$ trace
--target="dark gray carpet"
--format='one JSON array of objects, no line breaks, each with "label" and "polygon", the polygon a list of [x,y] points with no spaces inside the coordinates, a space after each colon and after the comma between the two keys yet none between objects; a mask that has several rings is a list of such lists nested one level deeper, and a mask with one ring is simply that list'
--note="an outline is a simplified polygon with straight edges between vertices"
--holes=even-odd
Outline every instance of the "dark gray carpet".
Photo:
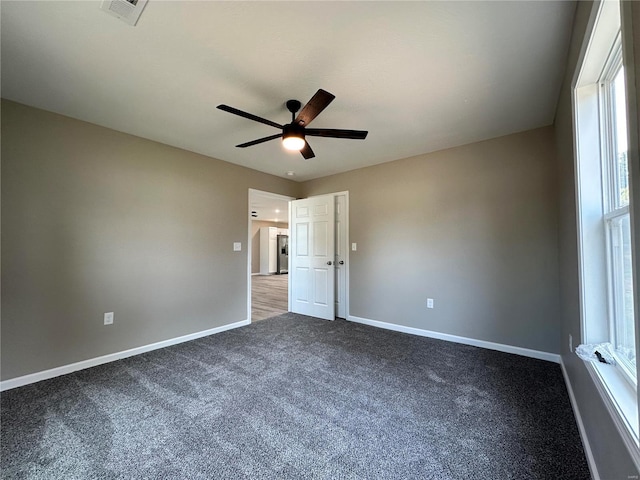
[{"label": "dark gray carpet", "polygon": [[377,479],[587,479],[589,473],[559,365],[547,362],[340,321],[330,322],[287,313],[256,324],[2,393],[0,399],[2,420],[1,455],[2,478],[91,479],[287,479],[292,478]]}]

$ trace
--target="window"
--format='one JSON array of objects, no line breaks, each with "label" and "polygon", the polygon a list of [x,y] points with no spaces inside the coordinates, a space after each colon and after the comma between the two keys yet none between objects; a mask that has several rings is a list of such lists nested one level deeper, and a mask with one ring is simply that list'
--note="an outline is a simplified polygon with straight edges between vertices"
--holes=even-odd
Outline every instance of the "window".
[{"label": "window", "polygon": [[616,359],[626,377],[635,384],[637,380],[636,369],[636,352],[633,304],[633,290],[629,201],[628,150],[626,110],[626,97],[620,40],[618,35],[599,82],[601,157],[601,165],[604,187],[600,193],[604,207],[603,224],[606,230],[607,295],[609,326],[609,341],[613,345]]},{"label": "window", "polygon": [[573,82],[576,188],[580,282],[581,344],[612,343],[616,366],[589,361],[586,366],[626,445],[636,464],[640,467],[640,446],[637,379],[634,304],[633,277],[628,150],[627,99],[620,27],[620,3],[615,1],[595,3],[595,19],[592,29],[587,32],[586,44]]}]

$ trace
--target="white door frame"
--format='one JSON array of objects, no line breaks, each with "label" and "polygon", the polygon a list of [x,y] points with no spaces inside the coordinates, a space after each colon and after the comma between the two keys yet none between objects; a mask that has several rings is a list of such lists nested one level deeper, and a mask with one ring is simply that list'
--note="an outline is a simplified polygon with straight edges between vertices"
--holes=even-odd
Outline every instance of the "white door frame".
[{"label": "white door frame", "polygon": [[[247,236],[247,318],[251,324],[251,314],[252,310],[251,297],[252,290],[251,283],[252,244],[252,234],[251,200],[252,194],[258,194],[269,197],[285,200],[289,202],[297,198],[294,197],[250,188],[248,189],[247,218],[248,223]],[[289,223],[291,218],[290,215],[290,207],[289,205],[288,219]],[[287,308],[290,312],[290,303]]]},{"label": "white door frame", "polygon": [[339,192],[333,194],[335,199],[340,196],[344,196],[345,200],[344,205],[345,210],[344,221],[344,245],[342,257],[345,263],[343,267],[339,267],[344,269],[344,310],[345,312],[344,319],[349,318],[349,305],[348,301],[349,297],[349,264],[350,266],[349,257],[350,248],[349,239],[349,191]]},{"label": "white door frame", "polygon": [[[340,195],[345,195],[345,207],[346,211],[345,220],[345,230],[346,246],[344,255],[345,259],[345,313],[346,311],[345,319],[348,319],[350,315],[350,305],[349,300],[350,296],[349,291],[350,293],[350,253],[349,218],[349,191],[343,191],[339,192],[335,192],[316,196],[332,195],[335,203],[335,198]],[[288,311],[291,311],[292,299],[292,293],[291,282],[288,283]],[[292,210],[290,205],[289,207],[289,215],[288,222],[290,226],[292,221],[291,216]],[[308,199],[313,197],[304,197]]]}]

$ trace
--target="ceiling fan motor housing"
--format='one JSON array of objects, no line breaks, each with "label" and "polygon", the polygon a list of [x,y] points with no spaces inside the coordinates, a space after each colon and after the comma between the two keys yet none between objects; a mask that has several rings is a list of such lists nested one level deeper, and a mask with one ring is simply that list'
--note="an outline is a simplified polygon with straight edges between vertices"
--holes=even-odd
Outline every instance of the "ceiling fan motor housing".
[{"label": "ceiling fan motor housing", "polygon": [[291,123],[283,126],[283,132],[282,139],[287,138],[292,136],[296,137],[305,138],[304,130],[305,131],[304,127],[296,123]]}]

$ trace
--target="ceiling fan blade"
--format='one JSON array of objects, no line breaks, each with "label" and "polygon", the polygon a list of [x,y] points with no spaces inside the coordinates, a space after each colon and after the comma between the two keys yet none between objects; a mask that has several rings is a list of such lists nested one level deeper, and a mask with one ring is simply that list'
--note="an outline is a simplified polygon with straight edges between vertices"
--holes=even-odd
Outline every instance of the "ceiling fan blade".
[{"label": "ceiling fan blade", "polygon": [[308,125],[315,118],[332,102],[335,97],[334,95],[320,88],[302,109],[296,118],[295,123],[304,126]]},{"label": "ceiling fan blade", "polygon": [[311,136],[326,137],[336,138],[353,139],[365,139],[369,131],[352,130],[332,129],[305,129],[305,135]]},{"label": "ceiling fan blade", "polygon": [[309,144],[305,140],[305,145],[300,151],[300,152],[303,156],[307,160],[315,157],[315,155]]},{"label": "ceiling fan blade", "polygon": [[282,134],[276,134],[274,135],[273,135],[248,142],[242,144],[236,145],[236,147],[243,148],[244,148],[262,143],[271,140],[278,138],[281,138]]},{"label": "ceiling fan blade", "polygon": [[278,128],[282,129],[283,126],[267,119],[248,113],[226,105],[222,104],[217,106],[218,109],[252,120],[261,123]]}]

